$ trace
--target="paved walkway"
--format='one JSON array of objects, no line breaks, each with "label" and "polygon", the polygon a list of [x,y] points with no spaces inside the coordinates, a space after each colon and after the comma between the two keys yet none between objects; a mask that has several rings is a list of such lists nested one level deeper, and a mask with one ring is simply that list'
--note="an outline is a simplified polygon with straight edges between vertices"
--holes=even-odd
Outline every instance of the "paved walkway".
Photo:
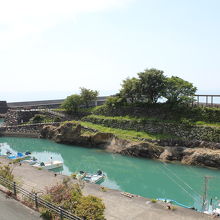
[{"label": "paved walkway", "polygon": [[3,220],[40,220],[40,214],[28,208],[19,202],[12,198],[6,198],[6,194],[0,191],[0,219]]}]

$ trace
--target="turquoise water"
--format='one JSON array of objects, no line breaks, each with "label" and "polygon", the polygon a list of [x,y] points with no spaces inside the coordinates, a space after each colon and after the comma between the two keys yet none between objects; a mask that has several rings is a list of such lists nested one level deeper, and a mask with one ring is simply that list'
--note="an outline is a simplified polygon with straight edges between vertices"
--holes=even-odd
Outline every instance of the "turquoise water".
[{"label": "turquoise water", "polygon": [[210,176],[208,187],[208,194],[209,198],[220,199],[220,192],[219,188],[220,184],[220,171],[213,169],[202,168],[175,164],[168,164],[152,160],[129,157],[115,154],[107,153],[99,149],[93,149],[54,143],[54,142],[42,139],[1,137],[0,140],[0,148],[3,154],[7,149],[15,153],[20,152],[31,151],[33,156],[46,163],[52,155],[54,160],[63,160],[64,165],[62,173],[69,175],[79,170],[83,170],[91,172],[95,172],[99,169],[103,170],[107,176],[106,180],[101,185],[112,188],[117,189],[150,198],[167,198],[172,199],[189,206],[194,206],[199,208],[201,204],[201,196],[203,192],[204,184],[204,176]]},{"label": "turquoise water", "polygon": [[4,119],[0,118],[0,127],[1,125],[4,121]]}]

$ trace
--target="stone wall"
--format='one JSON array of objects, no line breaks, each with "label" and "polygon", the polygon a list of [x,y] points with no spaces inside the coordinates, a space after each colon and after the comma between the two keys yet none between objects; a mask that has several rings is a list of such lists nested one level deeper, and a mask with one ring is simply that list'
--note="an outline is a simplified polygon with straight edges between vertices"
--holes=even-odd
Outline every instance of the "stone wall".
[{"label": "stone wall", "polygon": [[170,123],[151,121],[144,121],[120,119],[121,120],[115,119],[99,118],[88,116],[90,117],[86,117],[82,120],[85,121],[90,122],[96,124],[100,124],[107,127],[117,128],[122,129],[129,130],[144,131],[151,134],[168,134],[188,140],[195,140],[215,142],[220,142],[220,128],[217,127],[199,126],[185,124],[175,123]]},{"label": "stone wall", "polygon": [[10,136],[33,137],[39,137],[40,135],[41,129],[46,125],[50,125],[57,126],[61,124],[59,123],[41,123],[37,124],[22,125],[12,126],[5,126],[0,128],[0,136]]},{"label": "stone wall", "polygon": [[40,112],[36,110],[37,111],[21,111],[13,110],[9,110],[6,115],[4,120],[6,125],[10,126],[11,125],[17,125],[28,122],[30,119],[31,118],[36,114],[40,114]]}]

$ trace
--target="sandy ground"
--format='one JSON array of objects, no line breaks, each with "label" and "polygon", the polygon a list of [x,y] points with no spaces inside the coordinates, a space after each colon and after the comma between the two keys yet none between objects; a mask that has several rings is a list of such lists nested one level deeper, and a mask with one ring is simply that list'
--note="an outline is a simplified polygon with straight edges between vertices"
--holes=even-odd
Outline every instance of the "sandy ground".
[{"label": "sandy ground", "polygon": [[[153,204],[149,199],[138,196],[136,196],[129,198],[121,193],[120,191],[116,190],[109,189],[105,192],[102,191],[100,185],[85,183],[83,190],[84,195],[88,195],[88,194],[96,196],[102,199],[106,207],[105,214],[107,220],[147,220],[178,220],[213,219],[213,216],[211,216],[188,209],[176,206],[175,210],[167,210],[167,204],[159,201]],[[64,175],[57,174],[59,175],[55,176],[53,172],[51,172],[44,170],[39,170],[30,166],[31,165],[23,164],[20,166],[18,165],[14,167],[13,173],[16,179],[21,183],[23,188],[31,191],[33,189],[39,193],[44,192],[46,187],[54,185],[63,181]],[[0,157],[1,164],[8,163],[8,160]]]}]

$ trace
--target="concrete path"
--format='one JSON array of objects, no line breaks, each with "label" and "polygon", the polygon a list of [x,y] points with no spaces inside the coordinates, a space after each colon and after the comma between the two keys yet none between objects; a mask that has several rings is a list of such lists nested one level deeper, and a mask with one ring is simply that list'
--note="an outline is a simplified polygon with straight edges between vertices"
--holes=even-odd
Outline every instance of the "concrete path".
[{"label": "concrete path", "polygon": [[40,214],[34,211],[17,201],[12,198],[6,198],[6,194],[0,191],[0,219],[3,220],[40,220]]}]

